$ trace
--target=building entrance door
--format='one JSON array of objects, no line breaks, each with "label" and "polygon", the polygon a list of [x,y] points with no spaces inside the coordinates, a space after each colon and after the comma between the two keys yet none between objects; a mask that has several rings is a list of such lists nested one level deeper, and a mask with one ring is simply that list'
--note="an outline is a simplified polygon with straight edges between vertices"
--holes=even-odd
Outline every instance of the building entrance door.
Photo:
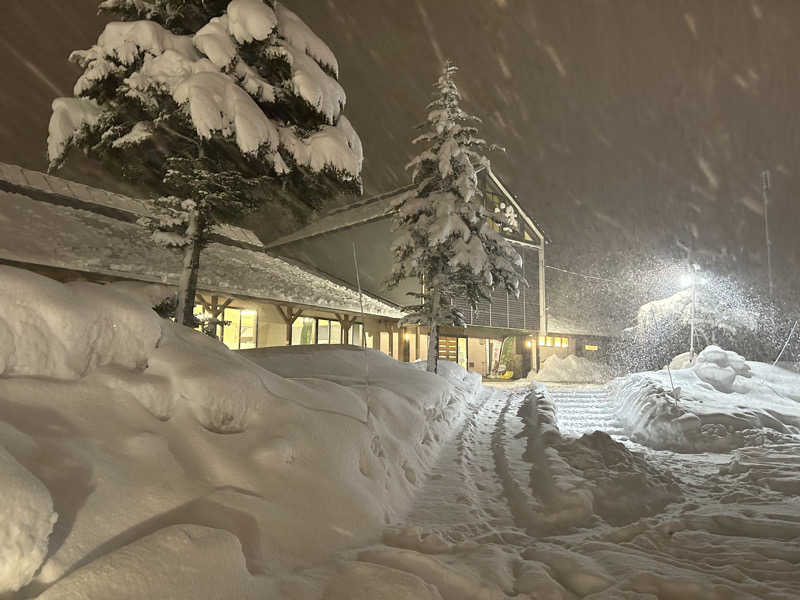
[{"label": "building entrance door", "polygon": [[467,337],[452,337],[442,336],[439,340],[439,359],[454,362],[467,369]]}]

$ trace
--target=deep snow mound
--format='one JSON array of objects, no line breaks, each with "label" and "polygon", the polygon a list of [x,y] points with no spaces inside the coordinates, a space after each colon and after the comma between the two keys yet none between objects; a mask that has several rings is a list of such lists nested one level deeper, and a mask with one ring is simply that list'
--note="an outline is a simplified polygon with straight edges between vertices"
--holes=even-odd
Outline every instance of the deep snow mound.
[{"label": "deep snow mound", "polygon": [[531,372],[529,379],[546,382],[557,383],[604,383],[610,380],[613,376],[611,369],[605,364],[574,355],[569,355],[563,359],[553,354],[544,361],[538,373]]},{"label": "deep snow mound", "polygon": [[141,302],[111,287],[81,282],[62,284],[27,271],[0,265],[0,301],[4,308],[0,317],[0,375],[49,377],[61,379],[78,379],[96,367],[108,364],[116,364],[130,369],[143,368],[161,336],[161,320]]},{"label": "deep snow mound", "polygon": [[53,510],[52,498],[43,483],[16,461],[4,448],[0,445],[0,595],[18,590],[30,581],[43,562],[47,553],[48,540],[57,517]]},{"label": "deep snow mound", "polygon": [[687,452],[724,451],[739,447],[762,444],[767,441],[778,441],[800,434],[800,374],[763,363],[747,361],[739,355],[711,345],[698,355],[694,365],[683,369],[638,373],[612,381],[611,389],[616,401],[617,417],[633,440],[657,449],[669,449]]},{"label": "deep snow mound", "polygon": [[[274,589],[282,574],[326,560],[334,551],[366,543],[403,516],[479,381],[458,366],[446,365],[438,377],[374,351],[347,346],[272,348],[239,353],[200,333],[159,318],[149,306],[149,298],[140,299],[107,286],[86,283],[65,285],[25,271],[4,267],[0,269],[0,294],[10,307],[0,320],[4,371],[0,375],[0,443],[40,481],[40,494],[7,497],[5,483],[0,490],[0,524],[31,524],[8,547],[0,534],[0,572],[6,567],[14,578],[6,587],[25,585],[44,559],[40,572],[22,591],[26,598],[52,588],[52,597],[85,597],[105,581],[130,580],[141,574],[158,597],[199,600],[220,597],[214,585],[183,586],[169,569],[208,572],[218,545],[225,548],[226,589],[253,591],[253,597],[285,597]],[[59,512],[49,556],[46,542],[52,523],[51,497]],[[36,337],[27,340],[15,319],[35,328]],[[14,472],[1,465],[0,478]]]},{"label": "deep snow mound", "polygon": [[588,492],[592,500],[593,513],[615,526],[627,524],[646,516],[657,514],[667,505],[681,499],[681,493],[676,480],[668,473],[660,471],[640,455],[632,452],[624,445],[614,440],[604,432],[596,431],[578,438],[561,438],[552,445],[568,468],[560,476],[566,478],[571,475],[573,481],[583,480],[580,485]]}]

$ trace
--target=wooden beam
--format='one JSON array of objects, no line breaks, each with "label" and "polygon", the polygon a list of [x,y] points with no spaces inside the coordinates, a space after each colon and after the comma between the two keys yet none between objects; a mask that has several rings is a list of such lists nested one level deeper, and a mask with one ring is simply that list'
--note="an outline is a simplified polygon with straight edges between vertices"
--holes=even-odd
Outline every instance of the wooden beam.
[{"label": "wooden beam", "polygon": [[286,345],[290,345],[291,343],[292,326],[295,320],[303,314],[303,309],[301,308],[294,309],[291,305],[275,305],[285,322],[286,326]]},{"label": "wooden beam", "polygon": [[211,308],[208,302],[201,294],[196,294],[196,298],[199,299],[202,305],[205,312],[211,313]]}]

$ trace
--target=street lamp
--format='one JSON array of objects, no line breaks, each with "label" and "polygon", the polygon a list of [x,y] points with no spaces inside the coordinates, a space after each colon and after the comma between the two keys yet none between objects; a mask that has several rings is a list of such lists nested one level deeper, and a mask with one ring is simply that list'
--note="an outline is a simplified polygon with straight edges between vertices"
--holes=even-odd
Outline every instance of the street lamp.
[{"label": "street lamp", "polygon": [[690,286],[691,290],[690,331],[690,365],[694,365],[695,350],[694,352],[695,329],[696,305],[696,287],[698,283],[703,283],[705,280],[699,277],[698,273],[700,269],[699,265],[693,263],[689,263],[689,273],[681,276],[681,285],[685,288]]}]

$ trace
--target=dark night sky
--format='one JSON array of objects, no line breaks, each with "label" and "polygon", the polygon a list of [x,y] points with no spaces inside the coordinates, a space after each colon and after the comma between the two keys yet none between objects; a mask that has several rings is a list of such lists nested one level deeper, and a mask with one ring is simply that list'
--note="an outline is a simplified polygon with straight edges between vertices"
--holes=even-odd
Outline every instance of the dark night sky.
[{"label": "dark night sky", "polygon": [[[796,285],[800,218],[798,160],[800,84],[796,60],[800,53],[800,3],[793,0],[493,0],[286,0],[332,48],[341,64],[341,81],[349,97],[346,111],[365,143],[365,192],[375,194],[408,182],[403,167],[413,152],[410,142],[443,58],[455,60],[467,109],[484,118],[483,136],[506,147],[508,152],[492,159],[496,169],[553,238],[550,263],[584,271],[626,278],[626,267],[679,256],[673,241],[696,233],[704,267],[765,282],[759,171],[770,167],[773,181],[771,211],[777,279],[784,292]],[[45,168],[44,149],[50,102],[55,95],[69,93],[78,71],[65,61],[70,50],[91,46],[103,23],[95,14],[96,0],[5,0],[0,42],[4,84],[0,96],[0,160],[38,169]]]}]

